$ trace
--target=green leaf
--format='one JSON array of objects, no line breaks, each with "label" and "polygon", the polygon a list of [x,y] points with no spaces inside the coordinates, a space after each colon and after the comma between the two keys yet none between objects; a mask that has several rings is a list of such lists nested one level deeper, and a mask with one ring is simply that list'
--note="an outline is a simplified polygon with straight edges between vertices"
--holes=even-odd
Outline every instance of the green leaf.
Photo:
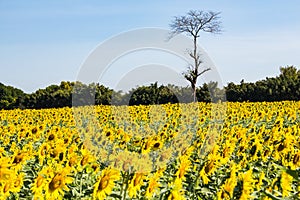
[{"label": "green leaf", "polygon": [[273,200],[284,200],[281,198],[277,197],[266,191],[264,191],[264,194]]},{"label": "green leaf", "polygon": [[285,172],[292,176],[295,180],[300,181],[299,178],[298,171],[289,169],[285,169]]}]

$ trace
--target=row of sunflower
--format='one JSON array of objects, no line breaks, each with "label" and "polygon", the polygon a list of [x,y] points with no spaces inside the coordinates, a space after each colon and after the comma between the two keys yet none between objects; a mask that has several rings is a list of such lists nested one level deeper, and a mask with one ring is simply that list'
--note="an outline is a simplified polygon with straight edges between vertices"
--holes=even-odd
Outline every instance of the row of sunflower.
[{"label": "row of sunflower", "polygon": [[141,106],[91,106],[71,108],[33,110],[0,110],[0,199],[162,199],[300,199],[300,192],[300,102],[284,101],[283,102],[239,103],[224,103],[212,104],[200,103]]}]

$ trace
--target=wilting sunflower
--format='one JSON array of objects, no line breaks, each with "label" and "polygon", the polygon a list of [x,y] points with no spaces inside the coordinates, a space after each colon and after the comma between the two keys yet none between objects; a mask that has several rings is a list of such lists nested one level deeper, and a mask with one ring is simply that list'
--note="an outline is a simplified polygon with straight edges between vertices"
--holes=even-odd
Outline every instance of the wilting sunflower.
[{"label": "wilting sunflower", "polygon": [[114,181],[119,180],[120,178],[120,173],[119,171],[115,169],[107,168],[108,169],[104,169],[101,174],[94,186],[93,198],[95,199],[99,199],[100,200],[105,199],[105,197],[111,193],[114,186]]}]

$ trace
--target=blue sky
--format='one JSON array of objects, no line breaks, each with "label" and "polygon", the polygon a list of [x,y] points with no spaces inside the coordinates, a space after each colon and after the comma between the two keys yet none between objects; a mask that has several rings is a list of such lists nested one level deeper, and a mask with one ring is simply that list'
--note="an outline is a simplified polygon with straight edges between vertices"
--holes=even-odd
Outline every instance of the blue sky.
[{"label": "blue sky", "polygon": [[[232,81],[238,83],[243,79],[247,81],[254,81],[278,75],[280,66],[293,65],[300,68],[300,11],[300,1],[255,0],[251,1],[192,0],[184,1],[137,1],[133,0],[125,1],[81,1],[77,0],[25,1],[0,0],[0,82],[17,87],[27,92],[33,92],[39,88],[43,88],[51,84],[57,84],[64,80],[75,81],[82,64],[92,50],[100,43],[109,38],[122,32],[138,28],[149,27],[156,27],[168,29],[173,16],[182,15],[191,9],[216,11],[221,13],[221,19],[224,32],[219,35],[202,34],[198,44],[203,47],[215,64],[222,79],[225,84]],[[183,65],[182,71],[186,70]]]}]

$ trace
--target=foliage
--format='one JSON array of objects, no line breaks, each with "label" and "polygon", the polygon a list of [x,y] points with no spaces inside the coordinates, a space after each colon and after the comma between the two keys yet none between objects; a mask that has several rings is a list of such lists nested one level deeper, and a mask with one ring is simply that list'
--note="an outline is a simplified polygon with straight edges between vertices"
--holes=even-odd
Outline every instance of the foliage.
[{"label": "foliage", "polygon": [[1,108],[5,109],[9,109],[14,108],[17,103],[18,105],[19,98],[24,95],[24,92],[19,89],[9,86],[5,86],[4,84],[0,83],[0,110]]},{"label": "foliage", "polygon": [[[26,94],[22,91],[13,87],[4,85],[0,83],[0,109],[29,108],[33,108],[37,109],[44,108],[55,108],[76,106],[89,105],[146,105],[172,103],[188,103],[193,101],[193,89],[190,87],[181,87],[169,84],[165,86],[154,83],[148,86],[140,86],[125,93],[121,91],[115,91],[98,83],[92,83],[88,85],[80,82],[69,82],[63,81],[58,85],[50,85],[44,89],[40,89],[31,94]],[[248,101],[252,102],[267,101],[300,100],[300,70],[293,66],[280,67],[280,76],[269,78],[252,83],[246,83],[242,80],[239,84],[230,83],[224,88],[219,88],[217,82],[213,82],[205,83],[201,86],[197,87],[196,93],[197,101],[202,102],[211,102],[226,101],[239,102]]]},{"label": "foliage", "polygon": [[254,102],[259,101],[271,101],[294,100],[300,100],[300,70],[293,66],[289,66],[285,67],[280,67],[280,75],[276,77],[272,78],[267,78],[264,80],[258,81],[255,83],[246,83],[242,80],[239,86],[233,83],[229,83],[226,88],[225,86],[227,99],[229,101],[250,101]]}]

